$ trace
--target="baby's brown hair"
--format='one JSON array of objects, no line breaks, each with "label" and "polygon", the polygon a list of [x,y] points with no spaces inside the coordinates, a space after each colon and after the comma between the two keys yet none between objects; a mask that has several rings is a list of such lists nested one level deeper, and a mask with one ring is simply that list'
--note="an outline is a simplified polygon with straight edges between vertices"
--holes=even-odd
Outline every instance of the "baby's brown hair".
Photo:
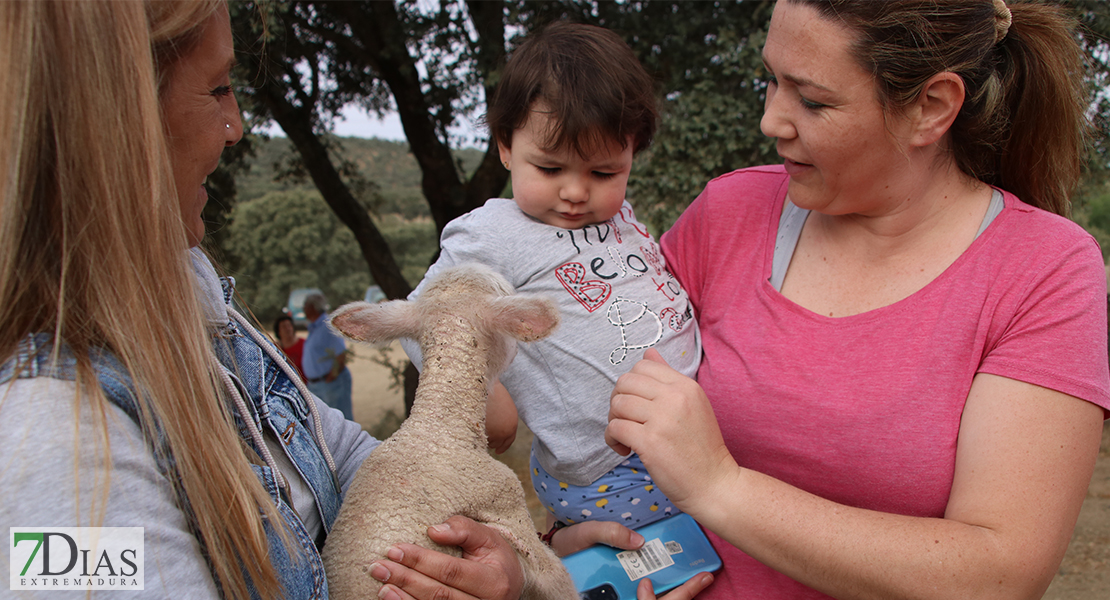
[{"label": "baby's brown hair", "polygon": [[486,117],[493,138],[506,147],[511,147],[513,132],[525,125],[531,111],[539,106],[551,115],[550,127],[541,146],[548,151],[572,147],[583,159],[604,146],[607,140],[615,140],[626,148],[630,137],[634,154],[649,146],[656,130],[658,117],[652,79],[629,48],[617,34],[600,27],[559,21],[551,24],[531,36],[515,50],[504,69]]}]

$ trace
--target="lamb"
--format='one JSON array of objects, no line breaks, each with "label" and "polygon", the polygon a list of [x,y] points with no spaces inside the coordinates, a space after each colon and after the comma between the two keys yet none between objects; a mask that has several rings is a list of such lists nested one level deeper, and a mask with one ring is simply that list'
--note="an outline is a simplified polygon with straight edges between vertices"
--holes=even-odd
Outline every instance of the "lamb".
[{"label": "lamb", "polygon": [[339,600],[376,598],[381,584],[369,576],[369,565],[397,543],[412,543],[458,555],[460,550],[437,545],[426,536],[427,528],[457,514],[469,517],[499,531],[518,552],[525,575],[524,599],[577,600],[574,583],[554,553],[539,540],[527,510],[521,484],[509,467],[491,457],[486,449],[485,408],[489,388],[515,355],[516,341],[533,341],[548,335],[560,321],[553,302],[539,296],[515,295],[506,280],[485,266],[472,264],[447,269],[433,280],[417,300],[370,304],[355,301],[332,313],[332,326],[354,340],[378,343],[401,337],[417,339],[425,361],[411,414],[398,431],[371,454],[356,475],[322,553],[331,597]]}]

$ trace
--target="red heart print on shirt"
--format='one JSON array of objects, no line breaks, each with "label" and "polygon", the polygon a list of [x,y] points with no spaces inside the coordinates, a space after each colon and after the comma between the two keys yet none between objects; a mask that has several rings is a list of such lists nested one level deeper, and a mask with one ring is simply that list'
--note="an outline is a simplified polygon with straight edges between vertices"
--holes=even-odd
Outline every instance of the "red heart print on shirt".
[{"label": "red heart print on shirt", "polygon": [[671,330],[677,332],[681,331],[685,323],[685,319],[677,313],[675,309],[671,307],[666,307],[659,314],[660,319],[667,323]]},{"label": "red heart print on shirt", "polygon": [[559,267],[555,271],[556,277],[569,293],[590,312],[594,311],[604,305],[610,296],[612,291],[610,284],[599,280],[585,280],[586,272],[584,265],[572,261]]}]

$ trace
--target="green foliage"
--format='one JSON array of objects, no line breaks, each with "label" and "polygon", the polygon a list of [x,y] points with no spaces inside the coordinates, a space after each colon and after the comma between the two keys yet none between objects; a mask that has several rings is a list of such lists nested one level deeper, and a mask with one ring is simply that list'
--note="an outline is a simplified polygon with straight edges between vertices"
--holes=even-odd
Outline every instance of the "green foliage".
[{"label": "green foliage", "polygon": [[[318,287],[326,291],[333,306],[362,297],[366,287],[373,282],[353,235],[337,219],[307,178],[291,175],[287,167],[298,157],[287,138],[256,140],[254,156],[246,161],[237,179],[239,202],[230,213],[224,248],[226,264],[236,276],[243,299],[264,322],[277,315],[290,290],[299,287]],[[434,222],[428,217],[428,206],[420,192],[421,172],[406,143],[374,139],[342,138],[340,146],[347,162],[357,167],[362,177],[380,184],[379,201],[371,210],[400,267],[403,276],[412,286],[419,282],[438,249],[438,236]],[[482,157],[478,150],[464,150],[456,153],[461,167],[472,168]]]},{"label": "green foliage", "polygon": [[1065,7],[1069,8],[1079,23],[1080,40],[1086,52],[1087,66],[1087,79],[1094,96],[1090,115],[1092,122],[1092,141],[1084,178],[1084,187],[1100,186],[1110,175],[1110,101],[1107,91],[1110,81],[1110,9],[1110,3],[1103,0],[1059,0]]},{"label": "green foliage", "polygon": [[[353,234],[339,222],[314,189],[290,189],[269,192],[257,198],[237,204],[231,215],[228,239],[224,247],[235,269],[239,292],[248,306],[264,322],[276,317],[292,289],[303,287],[317,287],[323,290],[333,306],[362,298],[367,286],[373,282]],[[379,227],[394,253],[405,277],[412,284],[419,282],[438,248],[438,239],[434,223],[427,217],[409,220],[395,213],[380,218]]]},{"label": "green foliage", "polygon": [[1078,199],[1073,208],[1072,218],[1097,240],[1101,248],[1104,262],[1110,259],[1110,187],[1105,183],[1092,183],[1079,193]]},{"label": "green foliage", "polygon": [[[421,170],[407,143],[373,138],[344,137],[335,139],[333,149],[346,162],[356,168],[361,179],[374,183],[378,197],[370,208],[372,213],[378,215],[401,214],[406,220],[429,216],[428,205],[421,192]],[[267,139],[256,139],[253,144],[253,156],[245,160],[235,180],[239,201],[249,201],[274,191],[316,189],[299,165],[300,157],[286,137],[276,137]],[[481,151],[470,148],[453,152],[463,172],[471,172],[483,157]]]},{"label": "green foliage", "polygon": [[398,214],[389,214],[381,217],[377,225],[387,240],[406,280],[414,287],[420,281],[439,249],[438,236],[434,222],[428,217],[409,220]]},{"label": "green foliage", "polygon": [[735,30],[725,29],[707,41],[705,51],[712,54],[705,67],[687,76],[688,84],[682,91],[673,90],[662,104],[663,118],[655,143],[635,164],[630,190],[642,219],[657,232],[665,231],[711,179],[736,169],[756,165],[777,162],[773,140],[762,135],[759,126],[766,84],[760,56],[767,30],[763,29],[742,37]]},{"label": "green foliage", "polygon": [[239,201],[246,202],[275,191],[283,191],[293,189],[312,189],[311,183],[302,179],[282,178],[283,165],[286,165],[293,154],[293,147],[285,137],[256,140],[253,146],[254,155],[249,162],[249,166],[236,177],[237,197]]},{"label": "green foliage", "polygon": [[1088,223],[1091,228],[1096,228],[1105,232],[1110,232],[1110,192],[1106,192],[1091,201],[1089,205],[1088,219]]},{"label": "green foliage", "polygon": [[235,273],[240,294],[257,317],[266,322],[276,317],[292,289],[304,287],[316,287],[323,290],[333,306],[361,298],[371,279],[352,233],[341,224],[316,191],[291,190],[271,192],[254,200],[238,203],[233,210],[225,250],[232,257],[239,270]]}]

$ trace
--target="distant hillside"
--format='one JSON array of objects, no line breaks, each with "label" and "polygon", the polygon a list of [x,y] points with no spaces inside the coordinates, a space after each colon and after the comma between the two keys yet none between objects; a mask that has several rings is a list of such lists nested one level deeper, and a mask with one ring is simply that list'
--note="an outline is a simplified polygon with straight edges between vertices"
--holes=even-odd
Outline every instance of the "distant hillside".
[{"label": "distant hillside", "polygon": [[[315,287],[324,290],[333,306],[362,298],[367,286],[374,283],[352,234],[335,218],[308,177],[300,172],[296,154],[286,137],[254,142],[254,156],[247,161],[247,168],[236,175],[237,198],[231,208],[226,233],[224,264],[237,279],[240,298],[252,312],[266,322],[279,314],[293,288]],[[363,138],[342,138],[333,140],[335,152],[353,166],[373,190],[367,192],[352,185],[352,192],[370,209],[376,225],[390,247],[403,276],[413,287],[420,281],[438,247],[437,231],[420,188],[421,174],[417,163],[409,152],[407,143]],[[482,157],[482,151],[471,149],[457,152],[463,172],[476,168]]]},{"label": "distant hillside", "polygon": [[[376,186],[382,203],[373,207],[378,215],[398,214],[407,219],[429,216],[428,208],[420,189],[421,171],[406,142],[347,137],[333,138],[341,156],[355,165],[366,180]],[[249,201],[271,192],[314,188],[307,175],[298,175],[296,155],[287,138],[272,138],[268,140],[259,140],[255,145],[255,157],[249,161],[249,169],[236,175],[239,202]],[[465,175],[478,166],[484,152],[477,149],[465,149],[456,152]]]}]

